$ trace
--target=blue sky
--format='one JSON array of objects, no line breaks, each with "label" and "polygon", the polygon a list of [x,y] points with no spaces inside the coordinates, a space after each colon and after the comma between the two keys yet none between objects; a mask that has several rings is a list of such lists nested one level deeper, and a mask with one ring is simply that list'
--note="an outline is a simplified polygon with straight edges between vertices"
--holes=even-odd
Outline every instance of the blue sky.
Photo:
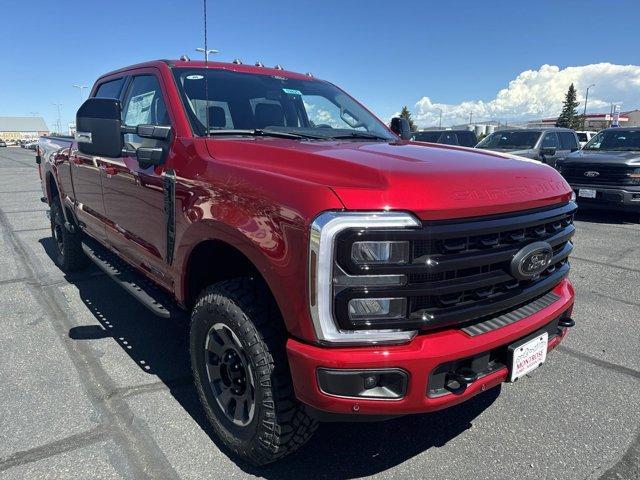
[{"label": "blue sky", "polygon": [[[601,111],[611,101],[624,101],[624,107],[640,108],[640,95],[631,87],[640,85],[640,70],[606,70],[607,80],[599,80],[602,68],[561,73],[567,68],[606,63],[616,66],[640,65],[638,27],[640,4],[637,0],[617,1],[423,1],[263,1],[245,0],[236,2],[209,0],[209,46],[220,50],[219,60],[229,61],[238,56],[246,63],[260,60],[267,65],[282,64],[289,70],[308,72],[340,85],[384,119],[408,104],[425,125],[433,121],[433,108],[444,107],[451,122],[464,113],[466,106],[484,116],[509,116],[509,105],[485,106],[523,72],[534,71],[537,81],[562,83],[557,91],[566,91],[566,79],[577,82],[579,92],[589,81],[597,84],[589,95]],[[53,102],[63,102],[62,122],[72,121],[81,99],[73,84],[91,85],[99,74],[135,62],[158,58],[176,58],[185,53],[195,58],[194,48],[202,45],[202,0],[137,0],[83,1],[4,0],[0,44],[2,48],[2,74],[0,78],[0,115],[27,115],[37,111],[51,125],[57,115]],[[639,83],[625,84],[625,91],[611,93],[621,78],[631,78]],[[554,107],[540,98],[541,107],[524,115],[543,114]],[[558,66],[558,71],[541,73],[542,65]],[[531,76],[520,77],[527,88],[531,88]],[[513,117],[523,114],[523,99]]]}]

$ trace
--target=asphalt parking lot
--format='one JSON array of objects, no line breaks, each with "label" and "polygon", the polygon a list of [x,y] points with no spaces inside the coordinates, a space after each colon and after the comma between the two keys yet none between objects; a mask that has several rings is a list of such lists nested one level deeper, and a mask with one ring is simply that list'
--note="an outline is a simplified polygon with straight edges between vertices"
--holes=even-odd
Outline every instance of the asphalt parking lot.
[{"label": "asphalt parking lot", "polygon": [[636,217],[612,213],[579,214],[571,276],[578,293],[574,315],[577,324],[565,342],[549,356],[546,364],[523,381],[493,389],[465,404],[435,414],[411,416],[382,423],[323,424],[305,448],[280,463],[257,469],[236,463],[216,446],[199,405],[189,372],[186,324],[168,322],[152,315],[94,267],[75,275],[63,275],[50,258],[53,248],[32,151],[4,147],[0,151],[0,473],[0,479],[206,478],[329,479],[374,478],[495,479],[640,479],[640,225]]}]

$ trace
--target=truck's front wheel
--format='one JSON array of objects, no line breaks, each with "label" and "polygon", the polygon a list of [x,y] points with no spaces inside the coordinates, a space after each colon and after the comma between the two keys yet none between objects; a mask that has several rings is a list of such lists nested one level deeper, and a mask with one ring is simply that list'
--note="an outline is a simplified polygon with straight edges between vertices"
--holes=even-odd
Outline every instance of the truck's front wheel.
[{"label": "truck's front wheel", "polygon": [[191,361],[196,387],[207,416],[217,436],[227,447],[245,460],[256,465],[272,462],[294,451],[306,442],[316,428],[316,422],[308,415],[304,406],[295,399],[286,357],[285,344],[286,339],[279,315],[265,285],[247,278],[220,282],[205,289],[196,302],[192,314],[190,339]]}]

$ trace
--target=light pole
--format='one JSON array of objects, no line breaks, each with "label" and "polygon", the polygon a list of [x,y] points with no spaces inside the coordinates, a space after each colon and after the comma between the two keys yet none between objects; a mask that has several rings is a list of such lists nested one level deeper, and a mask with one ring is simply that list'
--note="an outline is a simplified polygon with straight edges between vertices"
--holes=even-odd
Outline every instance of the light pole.
[{"label": "light pole", "polygon": [[219,53],[219,51],[215,49],[207,49],[199,47],[195,49],[196,51],[204,53],[205,57],[205,61],[208,62],[209,54],[215,54]]},{"label": "light pole", "polygon": [[439,112],[439,128],[442,128],[442,112],[443,114],[442,108],[436,107],[436,108]]},{"label": "light pole", "polygon": [[53,106],[54,104],[57,108],[57,131],[56,133],[60,134],[61,122],[61,108],[63,104],[61,103],[55,103],[54,101]]},{"label": "light pole", "polygon": [[470,112],[469,115],[469,125],[472,125],[473,112]]},{"label": "light pole", "polygon": [[585,118],[586,120],[587,104],[588,100],[589,90],[591,87],[595,86],[595,84],[592,84],[587,87],[585,97],[584,111],[583,115]]},{"label": "light pole", "polygon": [[89,86],[78,84],[74,84],[73,87],[79,89],[81,102],[84,98],[82,91],[83,89],[87,89],[88,87]]}]

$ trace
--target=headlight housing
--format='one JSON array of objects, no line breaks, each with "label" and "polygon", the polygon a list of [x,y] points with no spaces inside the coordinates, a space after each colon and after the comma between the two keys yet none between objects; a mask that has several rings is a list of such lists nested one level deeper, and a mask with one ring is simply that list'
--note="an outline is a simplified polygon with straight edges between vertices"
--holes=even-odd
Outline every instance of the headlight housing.
[{"label": "headlight housing", "polygon": [[[407,281],[404,275],[387,274],[367,275],[370,266],[396,266],[408,263],[410,246],[408,241],[398,241],[391,238],[394,231],[421,227],[421,222],[408,212],[323,212],[311,224],[309,259],[309,288],[310,310],[318,340],[323,343],[348,344],[403,343],[413,338],[417,331],[394,328],[394,324],[401,323],[406,316],[407,299],[386,296],[372,297],[368,288],[401,286]],[[367,295],[354,298],[341,296],[340,292],[349,287],[358,287]],[[371,239],[368,234],[369,230],[376,232]]]}]

